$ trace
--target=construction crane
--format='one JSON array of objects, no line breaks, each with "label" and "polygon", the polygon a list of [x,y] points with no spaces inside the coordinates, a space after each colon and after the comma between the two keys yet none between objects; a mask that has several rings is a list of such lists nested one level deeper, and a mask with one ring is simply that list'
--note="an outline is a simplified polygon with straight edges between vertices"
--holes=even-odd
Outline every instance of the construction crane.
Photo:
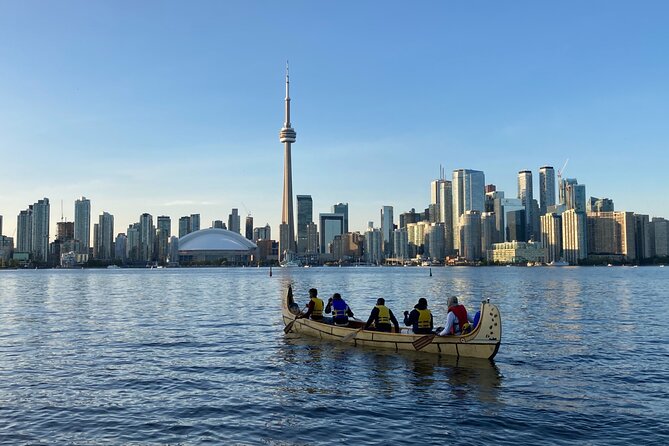
[{"label": "construction crane", "polygon": [[568,157],[561,169],[559,169],[557,174],[558,180],[559,200],[562,205],[565,201],[563,184],[562,183],[562,175],[568,163],[569,159]]}]

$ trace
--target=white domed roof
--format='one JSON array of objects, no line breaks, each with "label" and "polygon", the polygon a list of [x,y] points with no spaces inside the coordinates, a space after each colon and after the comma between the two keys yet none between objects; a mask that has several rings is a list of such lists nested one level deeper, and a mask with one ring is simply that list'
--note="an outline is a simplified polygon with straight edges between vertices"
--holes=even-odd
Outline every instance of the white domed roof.
[{"label": "white domed roof", "polygon": [[258,248],[254,243],[237,233],[228,230],[215,228],[209,228],[190,233],[184,236],[179,239],[179,251],[250,251]]}]

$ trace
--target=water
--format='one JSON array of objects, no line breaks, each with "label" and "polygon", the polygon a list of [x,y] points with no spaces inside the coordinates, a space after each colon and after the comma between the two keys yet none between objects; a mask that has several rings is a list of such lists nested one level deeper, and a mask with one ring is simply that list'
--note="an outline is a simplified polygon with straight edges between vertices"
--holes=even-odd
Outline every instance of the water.
[{"label": "water", "polygon": [[[669,356],[667,270],[654,267],[626,268],[485,268],[433,268],[431,278],[427,268],[340,268],[274,269],[270,279],[267,269],[99,270],[0,271],[0,444],[267,444],[272,445],[345,444],[537,444],[669,444]],[[502,345],[494,363],[360,348],[283,334],[280,313],[281,297],[291,282],[299,302],[305,303],[308,288],[317,286],[323,298],[338,290],[360,318],[366,318],[377,297],[383,297],[398,316],[420,297],[427,297],[439,323],[444,318],[446,298],[454,293],[472,310],[485,297],[499,305],[503,323]]]}]

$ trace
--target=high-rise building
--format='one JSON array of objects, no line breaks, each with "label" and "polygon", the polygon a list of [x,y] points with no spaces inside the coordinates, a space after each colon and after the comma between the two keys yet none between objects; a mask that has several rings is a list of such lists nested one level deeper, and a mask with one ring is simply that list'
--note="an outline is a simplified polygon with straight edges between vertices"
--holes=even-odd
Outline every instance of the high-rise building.
[{"label": "high-rise building", "polygon": [[669,256],[669,220],[657,217],[653,217],[651,222],[654,242],[654,251],[655,257],[665,258]]},{"label": "high-rise building", "polygon": [[461,231],[460,232],[461,217],[467,210],[473,210],[483,212],[485,208],[485,174],[481,171],[466,169],[458,169],[453,171],[452,186],[452,192],[453,242],[453,248],[462,254],[460,243]]},{"label": "high-rise building", "polygon": [[582,260],[586,258],[588,254],[587,249],[587,232],[586,213],[579,212],[574,209],[569,209],[562,213],[562,243],[564,260],[573,265],[577,264]]},{"label": "high-rise building", "polygon": [[601,198],[591,197],[587,200],[586,207],[586,213],[599,212],[614,212],[614,203],[612,199],[606,198]]},{"label": "high-rise building", "polygon": [[400,228],[394,230],[393,235],[393,250],[395,254],[395,258],[402,259],[406,259],[410,258],[409,249],[408,232],[406,228]]},{"label": "high-rise building", "polygon": [[429,250],[429,234],[431,230],[431,224],[427,221],[418,221],[420,222],[407,224],[406,228],[408,236],[408,243],[409,247],[408,252],[408,257],[411,258],[425,254],[426,250]]},{"label": "high-rise building", "polygon": [[635,224],[636,255],[636,257],[639,261],[646,259],[652,258],[654,254],[651,239],[650,219],[648,215],[634,214]]},{"label": "high-rise building", "polygon": [[393,215],[393,206],[383,206],[381,210],[381,228],[383,239],[383,250],[385,257],[393,257],[393,251],[392,240],[391,235],[394,230]]},{"label": "high-rise building", "polygon": [[555,172],[553,166],[542,166],[539,170],[539,183],[540,205],[540,215],[544,215],[550,206],[554,206],[556,204],[555,199]]},{"label": "high-rise building", "polygon": [[319,251],[319,236],[317,226],[314,222],[307,223],[306,232],[306,249],[305,254],[317,254]]},{"label": "high-rise building", "polygon": [[106,212],[103,212],[99,217],[99,222],[96,224],[94,250],[94,258],[101,260],[112,260],[114,253],[113,240],[114,242],[114,216]]},{"label": "high-rise building", "polygon": [[441,262],[446,258],[445,242],[445,238],[444,240],[445,232],[444,223],[438,222],[436,223],[432,223],[427,237],[428,253],[430,259]]},{"label": "high-rise building", "polygon": [[365,259],[367,263],[374,264],[379,264],[383,262],[383,237],[381,229],[374,229],[371,221],[365,234]]},{"label": "high-rise building", "polygon": [[520,199],[525,209],[525,215],[526,219],[525,226],[526,232],[524,241],[535,239],[534,232],[534,216],[532,200],[533,202],[533,187],[532,172],[528,170],[523,170],[518,173],[518,199]]},{"label": "high-rise building", "polygon": [[258,227],[254,228],[253,242],[255,243],[259,240],[271,240],[271,228],[269,224],[267,224],[263,227]]},{"label": "high-rise building", "polygon": [[233,208],[231,214],[229,214],[228,219],[228,230],[241,234],[240,221],[240,216],[237,208]]},{"label": "high-rise building", "polygon": [[2,215],[0,215],[0,236],[4,235],[3,234],[2,229],[3,231],[2,225],[3,221],[2,220]]},{"label": "high-rise building", "polygon": [[136,262],[141,260],[140,226],[140,223],[134,223],[129,226],[126,232],[127,236],[126,245],[126,258],[131,261]]},{"label": "high-rise building", "polygon": [[305,253],[307,250],[307,225],[313,222],[313,203],[311,195],[297,195],[297,252],[301,254]]},{"label": "high-rise building", "polygon": [[562,249],[562,223],[561,214],[549,212],[541,216],[541,235],[542,245],[546,251],[546,262],[556,262],[562,260],[563,256]]},{"label": "high-rise building", "polygon": [[160,262],[166,262],[169,255],[169,241],[171,237],[171,218],[168,216],[158,216],[157,219],[156,235],[157,249],[157,257]]},{"label": "high-rise building", "polygon": [[191,217],[189,216],[184,216],[179,218],[179,229],[178,233],[180,238],[190,233],[192,228],[191,223]]},{"label": "high-rise building", "polygon": [[49,246],[50,207],[48,198],[44,198],[33,205],[32,226],[32,252],[34,260],[40,262],[48,262]]},{"label": "high-rise building", "polygon": [[467,260],[472,261],[480,260],[482,258],[481,245],[481,212],[474,210],[467,210],[461,217],[460,227],[461,251],[461,256]]},{"label": "high-rise building", "polygon": [[245,236],[248,240],[252,240],[253,238],[253,217],[249,215],[249,216],[246,217],[245,222]]},{"label": "high-rise building", "polygon": [[225,223],[221,220],[214,220],[211,227],[217,229],[227,229]]},{"label": "high-rise building", "polygon": [[634,214],[631,212],[594,212],[587,215],[587,242],[589,255],[621,255],[625,261],[632,261],[636,260],[636,246],[634,220]]},{"label": "high-rise building", "polygon": [[169,249],[168,262],[170,266],[179,266],[179,238],[172,236],[171,238],[170,236]]},{"label": "high-rise building", "polygon": [[126,235],[127,234],[119,233],[115,239],[114,248],[114,259],[119,260],[124,263],[126,262],[127,258],[127,243],[128,239]]},{"label": "high-rise building", "polygon": [[326,213],[321,213],[319,216],[320,238],[320,251],[322,254],[331,253],[330,246],[333,241],[335,236],[343,234],[344,217],[342,214]]},{"label": "high-rise building", "polygon": [[139,260],[144,261],[151,261],[155,260],[154,246],[156,230],[154,225],[152,215],[145,213],[140,216],[139,228],[140,246],[140,255]]},{"label": "high-rise building", "polygon": [[30,205],[27,209],[20,212],[17,218],[17,234],[16,251],[23,253],[32,253],[32,227],[33,209],[33,205]]},{"label": "high-rise building", "polygon": [[90,248],[91,222],[91,217],[90,200],[82,196],[81,198],[75,201],[75,216],[74,220],[75,226],[75,231],[74,236],[76,240],[78,240],[79,251],[78,252],[82,254],[89,254]]},{"label": "high-rise building", "polygon": [[348,207],[348,203],[338,203],[332,206],[332,213],[335,213],[340,214],[344,216],[344,233],[348,233],[349,231],[348,221],[349,219]]},{"label": "high-rise building", "polygon": [[285,121],[280,133],[280,142],[284,144],[284,183],[283,188],[282,211],[280,230],[279,250],[280,260],[284,259],[287,253],[292,253],[296,251],[294,220],[293,203],[292,176],[291,146],[296,140],[296,131],[291,127],[290,116],[289,75],[287,66],[286,69],[286,86],[285,109]]},{"label": "high-rise building", "polygon": [[201,228],[200,218],[200,214],[191,214],[190,217],[189,233],[192,232],[199,231]]},{"label": "high-rise building", "polygon": [[496,222],[495,214],[492,212],[485,212],[481,214],[481,253],[482,257],[488,260],[488,251],[492,249],[492,245],[497,241],[495,224]]},{"label": "high-rise building", "polygon": [[526,228],[526,218],[525,216],[526,212],[523,205],[523,208],[519,210],[509,211],[505,212],[506,227],[505,228],[507,241],[526,241],[525,237],[527,233]]}]

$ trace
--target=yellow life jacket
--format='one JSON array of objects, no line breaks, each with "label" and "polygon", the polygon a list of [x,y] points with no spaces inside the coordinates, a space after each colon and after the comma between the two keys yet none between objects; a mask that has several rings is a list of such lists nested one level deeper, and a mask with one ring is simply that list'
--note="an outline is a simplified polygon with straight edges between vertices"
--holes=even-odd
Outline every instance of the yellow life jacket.
[{"label": "yellow life jacket", "polygon": [[431,328],[431,313],[429,309],[415,309],[418,311],[419,315],[418,319],[417,328],[427,328],[427,329]]},{"label": "yellow life jacket", "polygon": [[323,313],[324,303],[322,299],[316,297],[312,297],[310,300],[314,303],[313,312],[312,310],[311,317],[314,318],[321,318],[323,317]]},{"label": "yellow life jacket", "polygon": [[380,324],[390,324],[390,310],[384,305],[377,305],[374,307],[378,309],[378,319],[377,323]]}]

